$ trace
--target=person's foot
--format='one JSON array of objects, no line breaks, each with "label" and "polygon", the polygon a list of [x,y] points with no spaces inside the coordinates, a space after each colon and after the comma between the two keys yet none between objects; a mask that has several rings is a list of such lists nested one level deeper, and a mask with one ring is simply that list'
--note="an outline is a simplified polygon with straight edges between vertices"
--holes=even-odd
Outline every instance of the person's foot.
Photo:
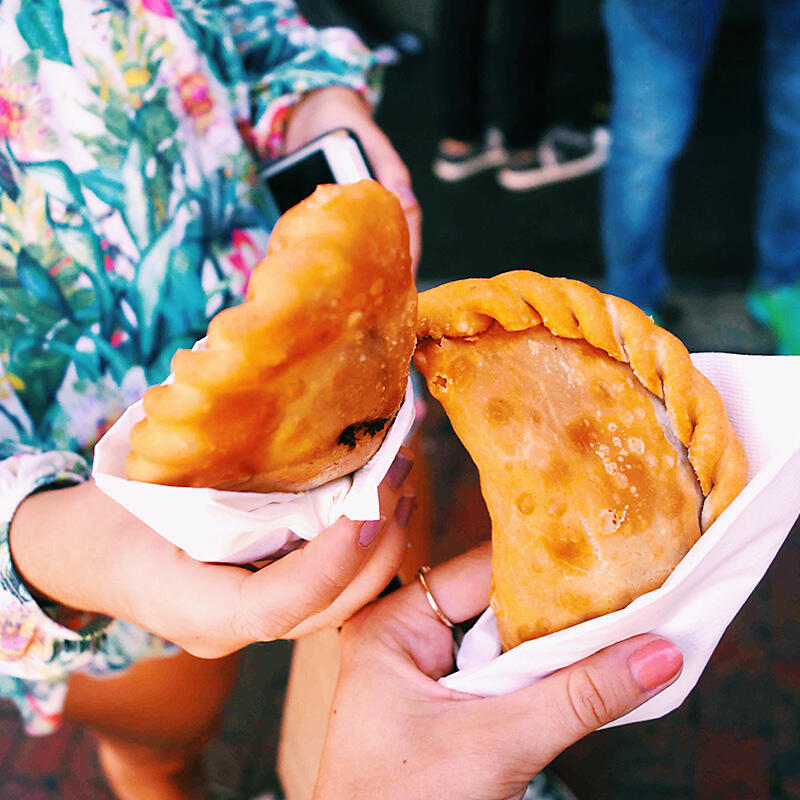
[{"label": "person's foot", "polygon": [[522,800],[577,800],[576,795],[555,775],[549,771],[543,771],[536,775],[534,779],[528,786]]},{"label": "person's foot", "polygon": [[753,319],[770,329],[775,338],[777,352],[782,355],[800,355],[800,282],[795,284],[768,289],[751,290],[747,296],[748,309]]},{"label": "person's foot", "polygon": [[611,135],[606,128],[600,127],[587,132],[564,126],[556,126],[544,135],[538,147],[533,150],[512,151],[507,165],[497,173],[497,181],[503,188],[513,191],[524,191],[590,174],[600,169],[607,161]]},{"label": "person's foot", "polygon": [[456,182],[488,169],[493,169],[506,163],[509,155],[503,145],[502,138],[497,132],[492,131],[482,140],[468,142],[452,139],[442,139],[439,143],[432,167],[434,174],[441,180],[448,182]]}]

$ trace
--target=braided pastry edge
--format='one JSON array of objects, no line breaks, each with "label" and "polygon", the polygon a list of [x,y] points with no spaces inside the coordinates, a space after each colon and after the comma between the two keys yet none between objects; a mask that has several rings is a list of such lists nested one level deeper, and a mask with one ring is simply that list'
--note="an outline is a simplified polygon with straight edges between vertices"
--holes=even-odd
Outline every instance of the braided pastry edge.
[{"label": "braided pastry edge", "polygon": [[444,284],[419,294],[418,339],[469,338],[480,334],[496,322],[509,332],[521,331],[542,324],[553,334],[562,338],[583,339],[618,361],[628,364],[641,384],[663,401],[674,431],[684,446],[704,496],[700,525],[704,533],[741,491],[747,481],[747,464],[744,449],[728,418],[721,397],[709,380],[693,366],[687,350],[679,339],[653,322],[644,312],[626,300],[605,294],[579,281],[563,278],[550,278],[531,271],[517,270],[486,279],[468,279]]}]

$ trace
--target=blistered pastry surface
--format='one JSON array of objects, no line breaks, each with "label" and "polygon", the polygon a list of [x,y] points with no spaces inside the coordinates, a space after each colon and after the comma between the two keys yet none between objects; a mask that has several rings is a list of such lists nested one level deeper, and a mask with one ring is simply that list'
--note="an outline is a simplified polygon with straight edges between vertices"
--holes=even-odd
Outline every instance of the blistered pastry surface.
[{"label": "blistered pastry surface", "polygon": [[[580,340],[560,340],[541,327],[511,334],[495,326],[480,336],[480,344],[454,338],[426,348],[424,356],[432,392],[444,404],[455,430],[477,464],[493,528],[493,606],[497,614],[501,638],[506,647],[622,607],[639,594],[659,586],[700,535],[701,493],[689,462],[673,447],[659,422],[651,397],[627,367]],[[533,359],[538,369],[527,368]]]},{"label": "blistered pastry surface", "polygon": [[720,396],[711,384],[692,364],[685,347],[676,337],[658,326],[638,308],[625,300],[604,294],[581,282],[563,278],[549,278],[533,272],[520,270],[502,274],[490,279],[472,279],[444,284],[419,295],[418,337],[423,341],[475,337],[497,322],[505,331],[519,331],[542,325],[557,336],[569,339],[583,339],[615,359],[628,364],[641,384],[664,402],[675,434],[688,450],[689,459],[705,496],[702,514],[702,529],[706,530],[743,488],[747,475],[746,459],[743,448],[728,419]]},{"label": "blistered pastry surface", "polygon": [[417,364],[479,469],[482,489],[492,520],[493,558],[493,603],[504,648],[623,607],[640,594],[659,587],[696,540],[743,487],[747,477],[744,452],[728,420],[718,392],[692,365],[684,346],[630,303],[604,295],[582,283],[519,271],[488,279],[449,283],[420,295]]},{"label": "blistered pastry surface", "polygon": [[129,478],[165,484],[256,491],[308,489],[358,468],[377,450],[403,399],[415,340],[416,294],[411,275],[407,225],[397,198],[372,180],[348,186],[325,186],[281,217],[271,236],[268,254],[252,274],[246,302],[217,314],[209,325],[205,352],[179,351],[173,360],[174,383],[148,390],[144,402],[146,417],[133,431],[127,469]]}]

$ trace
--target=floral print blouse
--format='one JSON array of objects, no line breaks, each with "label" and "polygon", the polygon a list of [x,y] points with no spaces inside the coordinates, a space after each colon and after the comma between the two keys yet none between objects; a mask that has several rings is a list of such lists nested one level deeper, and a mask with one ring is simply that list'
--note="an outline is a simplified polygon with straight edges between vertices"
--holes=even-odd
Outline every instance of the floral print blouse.
[{"label": "floral print blouse", "polygon": [[56,607],[40,608],[15,571],[8,544],[9,523],[20,501],[38,488],[87,480],[94,444],[125,408],[167,375],[172,354],[203,336],[212,314],[242,298],[249,272],[262,256],[276,213],[271,197],[258,180],[259,164],[277,153],[287,112],[304,92],[331,85],[347,85],[373,101],[375,70],[371,54],[349,30],[311,28],[288,0],[0,0],[0,694],[16,701],[31,732],[47,732],[57,724],[69,672],[80,668],[100,672],[121,668],[145,653],[167,652],[170,645],[132,626]]}]

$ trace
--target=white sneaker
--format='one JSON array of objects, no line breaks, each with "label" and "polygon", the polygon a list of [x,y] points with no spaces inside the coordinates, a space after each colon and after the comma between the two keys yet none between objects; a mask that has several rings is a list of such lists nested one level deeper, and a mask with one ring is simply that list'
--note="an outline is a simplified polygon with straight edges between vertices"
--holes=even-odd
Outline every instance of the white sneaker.
[{"label": "white sneaker", "polygon": [[459,156],[453,156],[444,152],[440,143],[432,168],[433,173],[441,180],[447,182],[456,182],[488,169],[495,169],[507,163],[510,155],[504,146],[502,135],[498,130],[490,130],[484,140],[470,144],[468,151]]},{"label": "white sneaker", "polygon": [[605,127],[597,127],[589,133],[564,126],[556,126],[544,135],[538,147],[533,151],[523,151],[518,158],[512,151],[506,166],[498,172],[497,179],[501,186],[511,191],[524,191],[590,174],[600,169],[607,162],[611,136]]}]

